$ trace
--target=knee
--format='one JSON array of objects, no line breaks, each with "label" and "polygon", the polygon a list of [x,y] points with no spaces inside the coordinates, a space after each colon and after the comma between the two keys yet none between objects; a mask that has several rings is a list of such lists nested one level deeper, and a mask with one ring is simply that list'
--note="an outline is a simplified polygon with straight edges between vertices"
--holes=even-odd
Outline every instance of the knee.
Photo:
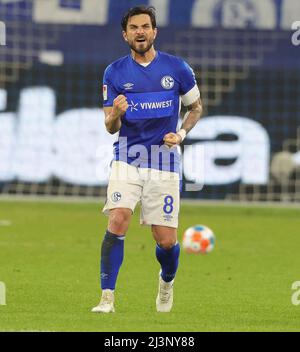
[{"label": "knee", "polygon": [[118,211],[112,211],[109,217],[109,229],[112,233],[119,234],[125,234],[128,228],[128,226],[130,219],[130,215],[129,213],[125,211],[120,210]]},{"label": "knee", "polygon": [[176,244],[177,240],[177,230],[174,228],[167,227],[163,226],[159,226],[153,225],[152,228],[152,234],[158,246],[164,249],[169,249],[173,247]]},{"label": "knee", "polygon": [[170,249],[176,244],[177,240],[172,238],[163,238],[165,239],[160,239],[157,243],[160,247],[167,250]]}]

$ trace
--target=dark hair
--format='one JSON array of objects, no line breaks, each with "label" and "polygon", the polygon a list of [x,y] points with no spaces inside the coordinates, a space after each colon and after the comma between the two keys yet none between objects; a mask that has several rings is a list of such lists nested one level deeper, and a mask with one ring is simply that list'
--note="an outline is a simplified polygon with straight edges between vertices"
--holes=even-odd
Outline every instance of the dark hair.
[{"label": "dark hair", "polygon": [[146,6],[143,5],[135,7],[129,9],[125,14],[122,19],[121,24],[123,30],[126,31],[127,25],[129,18],[130,18],[136,15],[145,14],[149,15],[151,20],[152,26],[154,28],[156,28],[156,19],[155,8],[152,6]]}]

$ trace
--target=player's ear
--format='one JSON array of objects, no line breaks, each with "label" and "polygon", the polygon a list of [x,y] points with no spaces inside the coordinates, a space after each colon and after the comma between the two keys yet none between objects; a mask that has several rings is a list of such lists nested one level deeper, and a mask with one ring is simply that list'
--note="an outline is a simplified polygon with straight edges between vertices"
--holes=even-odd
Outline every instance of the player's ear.
[{"label": "player's ear", "polygon": [[123,37],[126,42],[128,42],[127,35],[126,31],[122,31]]},{"label": "player's ear", "polygon": [[154,28],[154,40],[156,38],[158,31],[158,29],[156,28]]}]

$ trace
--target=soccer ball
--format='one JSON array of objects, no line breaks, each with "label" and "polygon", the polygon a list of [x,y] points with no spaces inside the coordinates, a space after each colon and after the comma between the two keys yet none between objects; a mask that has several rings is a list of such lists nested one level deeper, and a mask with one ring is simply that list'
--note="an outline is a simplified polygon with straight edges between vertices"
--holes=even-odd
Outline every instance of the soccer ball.
[{"label": "soccer ball", "polygon": [[215,241],[215,235],[211,229],[204,225],[197,225],[187,229],[184,233],[182,242],[182,246],[184,250],[188,253],[198,253],[205,254],[211,252],[214,247]]}]

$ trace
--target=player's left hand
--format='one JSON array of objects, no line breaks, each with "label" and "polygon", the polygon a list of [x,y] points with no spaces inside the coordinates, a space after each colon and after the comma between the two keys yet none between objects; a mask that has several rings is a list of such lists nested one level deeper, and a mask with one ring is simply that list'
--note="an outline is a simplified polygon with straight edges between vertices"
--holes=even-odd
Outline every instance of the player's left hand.
[{"label": "player's left hand", "polygon": [[164,143],[170,148],[172,148],[174,146],[179,145],[182,141],[182,139],[180,135],[176,133],[171,133],[173,132],[166,134],[163,139]]}]

